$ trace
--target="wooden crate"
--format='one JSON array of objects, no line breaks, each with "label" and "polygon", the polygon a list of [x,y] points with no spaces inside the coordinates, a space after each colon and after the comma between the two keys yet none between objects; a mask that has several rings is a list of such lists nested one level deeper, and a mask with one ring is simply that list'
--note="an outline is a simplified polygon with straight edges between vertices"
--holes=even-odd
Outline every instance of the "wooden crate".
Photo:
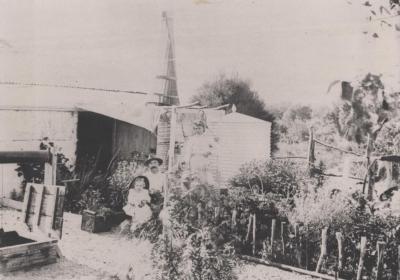
[{"label": "wooden crate", "polygon": [[60,252],[58,248],[58,239],[62,237],[63,205],[65,188],[61,186],[32,184],[28,184],[26,188],[24,200],[21,211],[22,214],[21,219],[32,232],[22,236],[14,231],[2,233],[0,243],[0,273],[8,272],[22,269],[26,269],[34,266],[55,263],[60,256]]},{"label": "wooden crate", "polygon": [[57,239],[37,241],[24,237],[19,236],[16,232],[7,232],[3,234],[5,236],[9,235],[12,243],[20,243],[9,246],[0,247],[0,273],[3,273],[18,270],[30,268],[34,266],[55,263],[59,256],[57,243]]}]

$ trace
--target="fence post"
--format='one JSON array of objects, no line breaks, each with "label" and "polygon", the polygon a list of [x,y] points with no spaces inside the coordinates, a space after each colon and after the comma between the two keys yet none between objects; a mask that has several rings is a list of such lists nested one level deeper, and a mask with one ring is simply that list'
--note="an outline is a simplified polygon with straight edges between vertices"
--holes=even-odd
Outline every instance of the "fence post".
[{"label": "fence post", "polygon": [[381,279],[382,269],[383,259],[383,255],[385,248],[385,242],[381,241],[378,241],[376,245],[377,255],[377,265],[376,276],[376,280],[380,280]]},{"label": "fence post", "polygon": [[285,246],[286,230],[286,222],[281,222],[281,236],[282,250],[282,254],[285,255]]},{"label": "fence post", "polygon": [[250,237],[251,226],[252,220],[252,214],[250,214],[249,216],[248,229],[247,227],[246,241],[248,241]]},{"label": "fence post", "polygon": [[256,251],[256,214],[253,214],[253,255],[255,255]]},{"label": "fence post", "polygon": [[301,263],[302,258],[301,247],[301,243],[299,231],[299,225],[297,222],[294,226],[295,234],[296,252],[296,257],[298,264],[299,267],[302,267],[302,261]]},{"label": "fence post", "polygon": [[276,219],[272,219],[271,224],[271,241],[270,239],[271,245],[271,255],[274,251],[274,242],[275,238],[276,224]]},{"label": "fence post", "polygon": [[312,125],[309,129],[309,137],[308,150],[308,154],[307,159],[308,157],[308,165],[310,173],[313,170],[315,161],[315,150],[314,133]]},{"label": "fence post", "polygon": [[343,240],[342,238],[343,236],[341,232],[336,232],[335,234],[338,244],[338,271],[339,275],[343,267]]},{"label": "fence post", "polygon": [[321,238],[321,251],[320,255],[317,265],[315,272],[320,272],[322,265],[323,262],[327,254],[327,237],[328,227],[326,227],[322,229]]},{"label": "fence post", "polygon": [[400,280],[400,244],[398,247],[398,248],[397,265],[398,263],[397,274],[397,280]]},{"label": "fence post", "polygon": [[361,280],[363,266],[364,264],[364,259],[366,251],[366,246],[367,240],[365,236],[363,236],[361,237],[360,248],[360,257],[358,267],[356,280]]},{"label": "fence post", "polygon": [[372,200],[373,196],[374,181],[373,176],[373,170],[372,166],[370,169],[371,159],[371,154],[373,145],[371,136],[368,134],[366,151],[367,171],[367,198],[370,202]]}]

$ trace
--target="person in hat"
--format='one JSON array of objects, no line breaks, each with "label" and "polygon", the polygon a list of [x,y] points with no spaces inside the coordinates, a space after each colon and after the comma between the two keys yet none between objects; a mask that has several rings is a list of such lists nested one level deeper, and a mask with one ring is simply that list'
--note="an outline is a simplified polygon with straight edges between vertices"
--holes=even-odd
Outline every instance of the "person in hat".
[{"label": "person in hat", "polygon": [[150,157],[149,159],[145,161],[145,165],[147,169],[147,170],[142,174],[148,178],[150,186],[149,190],[151,195],[152,194],[163,194],[166,182],[166,175],[162,172],[161,172],[160,168],[163,162],[164,161],[160,158],[156,157]]}]

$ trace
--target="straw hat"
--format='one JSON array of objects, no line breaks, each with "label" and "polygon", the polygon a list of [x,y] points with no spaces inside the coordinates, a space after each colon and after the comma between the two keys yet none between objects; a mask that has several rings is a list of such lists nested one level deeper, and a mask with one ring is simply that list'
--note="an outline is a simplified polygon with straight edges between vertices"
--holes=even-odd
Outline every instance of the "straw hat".
[{"label": "straw hat", "polygon": [[146,162],[144,163],[147,167],[151,161],[156,160],[160,166],[161,164],[162,166],[163,160],[160,158],[155,156],[151,156],[145,161]]}]

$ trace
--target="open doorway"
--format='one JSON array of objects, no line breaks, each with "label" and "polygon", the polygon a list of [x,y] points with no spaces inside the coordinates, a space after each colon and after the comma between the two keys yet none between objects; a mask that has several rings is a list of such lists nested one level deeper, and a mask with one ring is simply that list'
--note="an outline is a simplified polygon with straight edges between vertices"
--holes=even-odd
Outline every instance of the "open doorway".
[{"label": "open doorway", "polygon": [[77,147],[77,166],[84,161],[89,160],[93,160],[97,161],[97,166],[99,171],[105,171],[112,156],[112,142],[114,119],[98,114],[90,112],[80,112],[78,116],[78,123],[77,136],[78,140]]}]

